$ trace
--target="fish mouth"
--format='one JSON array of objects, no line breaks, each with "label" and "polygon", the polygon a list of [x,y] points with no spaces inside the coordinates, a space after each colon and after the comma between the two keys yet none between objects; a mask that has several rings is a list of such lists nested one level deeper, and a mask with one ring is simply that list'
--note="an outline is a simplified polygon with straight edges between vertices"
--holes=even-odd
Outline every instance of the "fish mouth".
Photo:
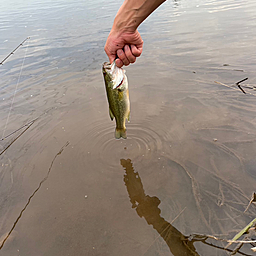
[{"label": "fish mouth", "polygon": [[107,75],[109,75],[113,83],[112,88],[113,89],[119,89],[122,85],[124,82],[125,77],[124,73],[125,71],[121,68],[116,67],[115,61],[114,60],[112,64],[109,62],[104,62],[103,66],[102,68],[104,77]]},{"label": "fish mouth", "polygon": [[110,63],[108,62],[104,62],[102,66],[103,75],[105,76],[107,73],[111,73],[111,68],[112,68]]},{"label": "fish mouth", "polygon": [[103,66],[103,70],[104,69],[109,71],[112,70],[115,65],[115,60],[112,64],[109,62],[104,62]]},{"label": "fish mouth", "polygon": [[106,62],[103,64],[103,68],[109,70],[111,70],[112,64],[111,66],[110,62]]}]

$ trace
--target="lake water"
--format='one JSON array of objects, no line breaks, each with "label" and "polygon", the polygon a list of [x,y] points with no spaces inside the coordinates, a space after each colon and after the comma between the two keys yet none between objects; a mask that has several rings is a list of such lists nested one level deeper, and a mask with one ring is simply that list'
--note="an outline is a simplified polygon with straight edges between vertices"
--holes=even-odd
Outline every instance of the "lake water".
[{"label": "lake water", "polygon": [[[252,89],[256,84],[256,61],[255,48],[256,36],[256,1],[214,0],[185,0],[167,1],[138,28],[144,40],[144,51],[136,63],[126,68],[129,81],[131,108],[131,122],[127,124],[128,140],[114,140],[115,123],[110,121],[101,67],[107,59],[103,48],[115,15],[123,1],[41,0],[2,0],[0,11],[0,62],[26,38],[31,37],[0,68],[0,137],[5,139],[0,142],[0,255],[64,256],[69,255],[109,256],[216,255],[228,255],[223,249],[227,244],[207,239],[208,244],[186,238],[193,234],[207,234],[230,239],[255,217],[255,208],[253,204],[244,212],[256,187],[256,92]],[[248,77],[246,83],[245,94],[233,84]],[[241,249],[247,255],[253,255],[250,245]],[[215,83],[216,80],[231,87]],[[221,248],[212,247],[211,242]]]}]

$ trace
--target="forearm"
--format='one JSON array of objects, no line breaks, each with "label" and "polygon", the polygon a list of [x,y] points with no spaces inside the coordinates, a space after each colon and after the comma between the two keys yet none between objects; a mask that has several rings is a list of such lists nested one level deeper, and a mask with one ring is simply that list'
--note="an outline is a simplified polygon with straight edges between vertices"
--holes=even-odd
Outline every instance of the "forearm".
[{"label": "forearm", "polygon": [[113,25],[113,29],[120,31],[134,32],[141,23],[157,8],[164,2],[167,0],[125,0],[123,4],[120,8],[117,14]]}]

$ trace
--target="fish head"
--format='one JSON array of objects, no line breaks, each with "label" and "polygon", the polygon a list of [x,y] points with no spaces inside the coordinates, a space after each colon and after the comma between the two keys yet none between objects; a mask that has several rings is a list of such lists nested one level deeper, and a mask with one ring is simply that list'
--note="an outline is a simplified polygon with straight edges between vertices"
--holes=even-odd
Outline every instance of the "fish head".
[{"label": "fish head", "polygon": [[113,89],[116,89],[122,86],[123,83],[126,79],[125,72],[122,68],[118,68],[115,63],[115,60],[112,64],[109,62],[105,62],[103,65],[102,69],[105,81],[107,86],[109,86]]}]

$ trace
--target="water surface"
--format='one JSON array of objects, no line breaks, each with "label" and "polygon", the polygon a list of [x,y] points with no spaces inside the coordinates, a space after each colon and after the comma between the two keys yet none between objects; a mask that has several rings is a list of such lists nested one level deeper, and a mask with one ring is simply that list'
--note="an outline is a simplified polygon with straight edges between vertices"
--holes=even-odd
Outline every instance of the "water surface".
[{"label": "water surface", "polygon": [[[115,15],[122,1],[71,1],[67,0],[49,1],[10,1],[2,0],[0,14],[0,61],[27,37],[31,38],[0,67],[0,138],[5,137],[21,127],[18,131],[0,142],[0,234],[1,246],[0,255],[119,255],[227,255],[224,251],[200,242],[188,243],[186,247],[182,241],[192,233],[218,235],[230,239],[255,217],[255,205],[251,205],[247,212],[243,213],[256,186],[255,155],[256,144],[255,91],[247,88],[245,95],[233,85],[244,78],[249,77],[243,84],[256,85],[255,71],[256,5],[254,1],[239,2],[232,0],[210,1],[167,1],[142,24],[139,30],[144,40],[144,53],[135,64],[126,68],[129,81],[131,108],[131,121],[127,126],[128,140],[114,140],[114,123],[110,120],[101,69],[102,63],[107,60],[103,48]],[[252,255],[249,246],[242,249],[248,255]],[[217,84],[213,81],[225,83],[232,88]],[[226,244],[219,243],[220,248]]]}]

